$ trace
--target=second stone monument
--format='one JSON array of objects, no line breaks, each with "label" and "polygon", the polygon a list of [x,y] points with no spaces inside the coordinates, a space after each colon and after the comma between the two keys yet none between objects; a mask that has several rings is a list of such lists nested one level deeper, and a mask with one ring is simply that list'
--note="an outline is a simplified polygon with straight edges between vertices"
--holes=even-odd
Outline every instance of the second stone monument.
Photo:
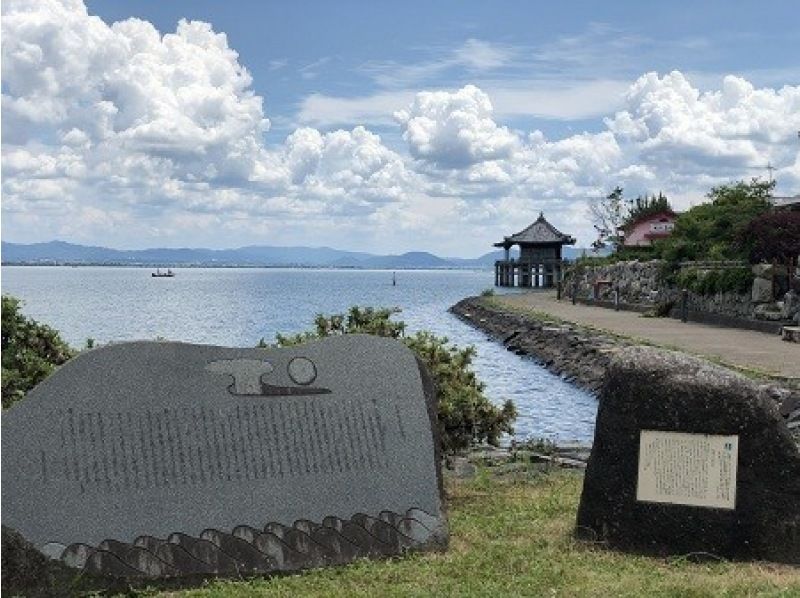
[{"label": "second stone monument", "polygon": [[587,467],[577,521],[577,534],[617,548],[661,555],[681,555],[696,553],[736,559],[761,559],[800,564],[800,454],[773,400],[752,381],[722,368],[682,354],[643,347],[631,347],[620,352],[610,364],[601,394],[592,454]]}]

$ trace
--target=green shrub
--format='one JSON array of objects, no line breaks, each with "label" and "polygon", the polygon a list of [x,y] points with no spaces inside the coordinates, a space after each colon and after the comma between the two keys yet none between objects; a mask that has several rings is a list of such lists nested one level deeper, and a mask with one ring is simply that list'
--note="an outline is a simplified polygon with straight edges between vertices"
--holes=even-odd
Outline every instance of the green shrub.
[{"label": "green shrub", "polygon": [[679,289],[685,288],[695,293],[703,295],[710,295],[720,292],[744,293],[750,290],[753,279],[753,275],[748,268],[732,268],[721,270],[713,270],[704,272],[694,269],[683,269],[676,275],[676,283]]},{"label": "green shrub", "polygon": [[690,269],[685,270],[681,270],[676,276],[675,281],[679,289],[697,290],[698,271]]},{"label": "green shrub", "polygon": [[737,268],[735,269],[728,269],[723,271],[720,280],[720,289],[724,292],[728,292],[745,293],[750,291],[753,282],[754,276],[750,269],[746,268]]},{"label": "green shrub", "polygon": [[490,297],[495,295],[495,290],[492,288],[486,288],[481,292],[481,296],[484,297]]},{"label": "green shrub", "polygon": [[706,273],[699,281],[700,286],[699,290],[701,294],[708,295],[715,294],[719,289],[720,271],[713,270]]},{"label": "green shrub", "polygon": [[493,405],[484,394],[484,384],[479,381],[472,369],[472,362],[476,352],[474,347],[460,348],[449,344],[447,337],[438,337],[428,332],[419,332],[409,337],[404,337],[405,323],[391,320],[393,314],[399,313],[400,309],[382,309],[351,307],[348,313],[327,316],[319,315],[315,318],[315,330],[289,336],[277,335],[277,346],[289,346],[318,338],[342,334],[359,333],[373,334],[402,340],[426,365],[435,382],[438,411],[438,422],[444,451],[450,453],[465,449],[475,443],[485,442],[496,445],[503,433],[513,433],[513,423],[516,417],[516,409],[510,400],[500,407]]},{"label": "green shrub", "polygon": [[62,364],[74,355],[74,351],[62,340],[57,332],[48,326],[36,322],[20,314],[20,300],[9,296],[2,296],[2,407],[6,408],[21,398],[32,388],[52,372],[55,367]]},{"label": "green shrub", "polygon": [[679,215],[675,223],[675,228],[670,236],[655,243],[655,253],[663,259],[675,263],[694,260],[720,260],[741,259],[747,257],[747,248],[740,243],[743,234],[752,220],[770,211],[770,200],[775,182],[766,182],[754,179],[749,182],[741,181],[713,188],[707,195],[710,202],[698,205]]}]

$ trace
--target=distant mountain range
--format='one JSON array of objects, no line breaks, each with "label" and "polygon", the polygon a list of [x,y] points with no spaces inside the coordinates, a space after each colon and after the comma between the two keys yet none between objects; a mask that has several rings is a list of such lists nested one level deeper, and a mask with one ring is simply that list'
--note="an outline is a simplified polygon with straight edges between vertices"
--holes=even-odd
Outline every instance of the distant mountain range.
[{"label": "distant mountain range", "polygon": [[[379,255],[339,250],[327,247],[295,247],[249,246],[233,249],[156,248],[137,250],[120,250],[94,246],[87,246],[58,241],[44,243],[25,244],[2,242],[2,264],[7,265],[123,265],[156,267],[201,266],[224,267],[243,266],[266,267],[322,267],[376,269],[487,269],[493,267],[495,260],[503,258],[502,250],[492,251],[474,259],[440,257],[427,252],[409,252],[398,255]],[[573,259],[585,251],[580,248],[564,247],[564,258]]]}]

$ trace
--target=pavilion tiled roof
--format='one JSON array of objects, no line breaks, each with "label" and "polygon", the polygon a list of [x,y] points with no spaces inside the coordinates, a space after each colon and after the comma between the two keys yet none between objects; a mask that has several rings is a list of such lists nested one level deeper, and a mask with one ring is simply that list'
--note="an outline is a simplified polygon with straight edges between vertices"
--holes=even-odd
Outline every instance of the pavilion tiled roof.
[{"label": "pavilion tiled roof", "polygon": [[504,241],[493,244],[499,248],[506,245],[521,244],[552,244],[573,245],[576,241],[574,238],[561,232],[557,229],[544,218],[541,212],[537,220],[521,231],[513,235],[504,237]]}]

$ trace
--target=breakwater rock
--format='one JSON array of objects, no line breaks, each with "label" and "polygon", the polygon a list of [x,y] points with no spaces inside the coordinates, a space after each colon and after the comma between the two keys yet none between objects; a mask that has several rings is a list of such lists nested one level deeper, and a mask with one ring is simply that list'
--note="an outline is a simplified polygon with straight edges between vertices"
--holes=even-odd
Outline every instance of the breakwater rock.
[{"label": "breakwater rock", "polygon": [[[634,341],[549,318],[544,315],[516,312],[480,297],[472,297],[461,300],[449,309],[451,313],[505,345],[507,349],[521,356],[531,357],[548,370],[595,394],[599,392],[612,359],[622,348],[638,345]],[[760,385],[761,390],[775,402],[796,442],[800,445],[800,390],[771,382]]]},{"label": "breakwater rock", "polygon": [[472,297],[460,301],[450,308],[451,313],[488,334],[492,338],[503,343],[507,349],[519,355],[533,358],[550,371],[583,388],[595,393],[599,390],[611,357],[619,348],[631,344],[621,339],[592,331],[567,323],[561,323],[529,314],[522,314],[504,309],[477,297]]}]

